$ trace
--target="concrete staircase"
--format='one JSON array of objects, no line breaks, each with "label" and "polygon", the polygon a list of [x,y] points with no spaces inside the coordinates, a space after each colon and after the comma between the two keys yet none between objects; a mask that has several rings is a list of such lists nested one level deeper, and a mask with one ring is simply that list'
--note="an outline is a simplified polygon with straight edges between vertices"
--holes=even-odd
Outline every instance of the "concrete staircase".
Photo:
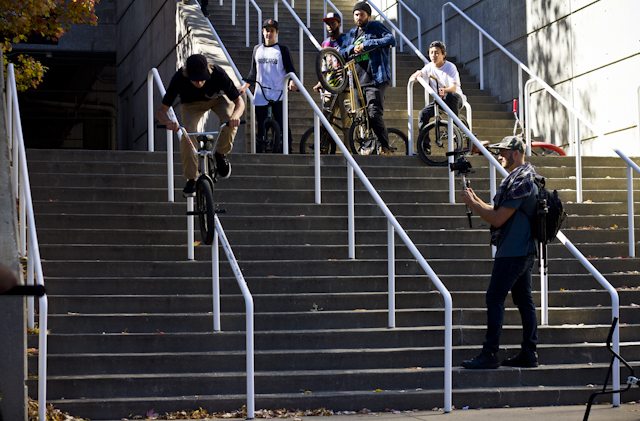
[{"label": "concrete staircase", "polygon": [[[163,153],[96,151],[30,150],[27,154],[50,306],[48,400],[68,412],[93,419],[116,419],[153,410],[160,412],[203,407],[210,411],[238,409],[245,403],[244,304],[228,264],[222,264],[222,333],[212,333],[210,248],[197,246],[195,262],[186,261],[185,203],[176,189],[177,203],[167,203]],[[227,212],[219,215],[255,299],[256,408],[405,409],[442,407],[443,307],[441,298],[402,245],[396,246],[398,329],[386,329],[386,222],[360,185],[356,194],[357,260],[347,260],[346,170],[339,156],[323,156],[323,205],[314,205],[312,156],[232,155],[233,177],[216,185],[215,198]],[[540,326],[540,367],[536,369],[500,369],[477,372],[456,368],[461,361],[476,354],[484,336],[484,293],[492,264],[486,226],[474,216],[474,229],[468,229],[463,206],[447,204],[446,169],[425,167],[416,157],[359,157],[362,168],[451,292],[454,306],[453,405],[476,407],[527,406],[583,403],[603,379],[609,358],[603,345],[610,321],[610,298],[560,244],[550,246],[550,326]],[[622,355],[636,365],[640,359],[640,279],[638,259],[624,258],[627,249],[625,171],[615,159],[585,158],[584,204],[574,204],[573,161],[569,158],[537,158],[534,162],[567,203],[570,216],[565,233],[620,292]],[[508,298],[503,347],[512,352],[520,346],[520,325],[518,313]],[[488,172],[482,160],[475,158],[473,184],[484,196],[488,196]],[[37,397],[34,379],[29,382],[30,396]],[[637,387],[624,400],[640,399]],[[31,356],[28,369],[35,374],[36,360]],[[36,337],[29,337],[30,347],[37,347]]]},{"label": "concrete staircase", "polygon": [[[473,110],[473,130],[479,139],[494,142],[511,133],[513,128],[513,117],[508,107],[501,103],[488,92],[480,89],[477,80],[464,67],[459,66],[463,90]],[[251,29],[250,48],[245,47],[244,19],[244,9],[237,12],[236,26],[231,25],[231,6],[228,2],[221,6],[216,6],[216,12],[211,14],[210,19],[241,73],[245,75],[249,73],[252,50],[256,43],[255,16],[251,13]],[[395,127],[407,133],[407,95],[406,86],[410,75],[423,66],[422,61],[414,55],[406,52],[401,54],[398,48],[397,59],[397,87],[387,88],[385,99],[385,120],[387,127]],[[294,153],[298,153],[300,137],[313,123],[313,114],[302,94],[292,93],[290,97],[290,127],[292,131]],[[299,45],[297,24],[286,9],[280,4],[279,11],[279,21],[280,27],[279,42],[291,50],[295,66],[299,73]],[[305,35],[304,56],[304,85],[316,97],[311,88],[317,81],[315,70],[317,51]],[[319,42],[323,41],[322,27],[322,1],[314,0],[311,3],[311,31]],[[353,5],[352,0],[334,2],[344,14],[343,25],[345,32],[354,26],[351,9]],[[414,99],[416,130],[418,114],[424,105],[424,89],[418,85],[414,89]],[[264,0],[257,2],[262,9],[264,19],[273,15],[273,2]],[[302,20],[306,21],[306,2],[296,2],[300,8],[296,8]],[[454,53],[450,51],[450,60],[455,61]],[[425,40],[425,49],[430,41]]]}]

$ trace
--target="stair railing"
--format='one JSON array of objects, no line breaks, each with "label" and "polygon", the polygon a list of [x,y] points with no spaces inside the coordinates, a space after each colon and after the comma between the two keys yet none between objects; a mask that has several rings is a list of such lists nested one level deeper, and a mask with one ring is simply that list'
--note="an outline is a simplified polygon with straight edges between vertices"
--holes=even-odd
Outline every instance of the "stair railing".
[{"label": "stair railing", "polygon": [[[379,17],[385,21],[387,25],[391,27],[395,36],[398,35],[407,45],[411,47],[411,51],[415,54],[426,64],[428,61],[426,57],[421,53],[421,50],[416,47],[403,32],[403,31],[394,24],[392,20],[388,18],[384,12],[376,5],[372,3],[368,4],[377,12]],[[392,87],[396,87],[396,48],[395,45],[392,49],[391,57],[392,75]]]},{"label": "stair railing", "polygon": [[635,248],[635,236],[634,229],[635,231],[634,216],[634,193],[633,172],[640,173],[640,166],[634,162],[626,155],[618,149],[614,150],[625,163],[627,168],[627,181],[628,227],[628,243],[629,257],[636,257]]},{"label": "stair railing", "polygon": [[214,216],[215,226],[214,239],[211,247],[212,253],[213,295],[213,313],[214,331],[218,332],[221,331],[220,315],[220,288],[219,265],[219,243],[221,244],[244,299],[246,310],[245,320],[246,340],[246,377],[247,399],[247,419],[255,419],[254,354],[254,307],[253,298],[221,224],[217,215]]},{"label": "stair railing", "polygon": [[257,13],[257,42],[260,43],[262,36],[262,13],[261,9],[254,0],[245,0],[245,46],[250,48],[250,29],[249,31],[250,23],[250,10],[249,8],[250,4],[253,6]]},{"label": "stair railing", "polygon": [[414,244],[364,173],[311,96],[306,90],[300,79],[293,73],[288,73],[284,83],[283,111],[284,133],[287,133],[288,111],[288,92],[286,88],[289,80],[293,80],[302,95],[314,112],[314,194],[316,204],[321,204],[320,147],[320,123],[325,128],[341,151],[347,165],[348,247],[348,255],[350,259],[355,259],[355,218],[354,192],[354,171],[386,218],[387,222],[388,298],[388,328],[395,328],[395,233],[399,236],[413,256],[443,297],[444,305],[445,334],[444,347],[444,409],[447,413],[451,411],[452,375],[452,298],[450,293]]},{"label": "stair railing", "polygon": [[[396,0],[394,4],[385,10],[387,10],[394,6],[398,6],[398,20],[400,32],[404,32],[403,27],[404,27],[403,23],[404,21],[402,13],[403,9],[411,15],[416,21],[418,48],[422,52],[422,41],[421,20],[419,16],[402,0]],[[401,37],[399,45],[400,52],[404,52],[404,41]]]},{"label": "stair railing", "polygon": [[[489,162],[490,171],[490,183],[491,199],[495,194],[495,170],[499,171],[502,176],[506,177],[508,173],[502,166],[453,112],[448,106],[423,79],[424,86],[448,115],[449,121],[453,121],[469,138],[480,153],[486,157]],[[611,298],[612,320],[619,317],[619,296],[616,290],[606,279],[573,244],[560,230],[556,237],[587,270],[609,294]],[[541,305],[541,325],[548,325],[548,283],[543,266],[544,262],[540,261]],[[620,376],[619,361],[614,361],[612,368],[612,384],[614,389],[620,390]],[[619,354],[619,324],[617,324],[613,336],[613,350]],[[618,393],[613,395],[613,406],[620,406],[620,395]],[[450,180],[450,203],[455,203],[453,192],[454,188]],[[452,125],[448,126],[448,136],[452,136]],[[449,164],[454,159],[450,155]]]},{"label": "stair railing", "polygon": [[[576,202],[583,203],[581,144],[579,137],[578,125],[578,121],[582,122],[588,128],[595,133],[599,139],[603,139],[604,135],[603,132],[589,121],[565,99],[556,91],[543,80],[535,74],[473,20],[454,4],[450,2],[443,4],[441,12],[442,26],[442,39],[446,42],[446,23],[445,10],[448,6],[453,9],[468,22],[478,30],[479,58],[480,89],[484,89],[484,79],[483,62],[484,58],[483,47],[483,37],[488,39],[492,43],[512,61],[518,66],[518,77],[519,117],[521,121],[525,121],[527,126],[531,127],[530,120],[523,119],[523,108],[529,110],[529,94],[523,95],[523,71],[527,73],[531,79],[527,83],[534,81],[540,84],[546,92],[550,94],[572,114],[574,118],[573,123],[574,127],[573,132],[576,163]],[[530,156],[530,137],[527,140],[527,152]]]},{"label": "stair railing", "polygon": [[[301,80],[304,81],[304,38],[303,34],[306,34],[309,39],[319,52],[321,45],[300,18],[291,6],[286,0],[274,0],[274,19],[278,21],[278,3],[281,2],[289,12],[296,22],[298,26],[299,30],[299,72]],[[283,150],[287,150],[284,154],[288,154],[288,145],[285,138],[284,143]],[[309,7],[307,7],[307,11],[309,12]]]},{"label": "stair railing", "polygon": [[[19,205],[19,228],[18,243],[20,256],[27,259],[27,285],[34,285],[34,278],[37,285],[44,286],[44,278],[37,234],[26,154],[24,142],[15,76],[14,65],[9,63],[7,70],[7,77],[6,94],[8,119],[11,123],[8,132],[12,149],[12,171],[14,193]],[[39,305],[38,344],[38,412],[39,420],[45,421],[46,417],[47,353],[48,305],[47,294],[45,294],[37,300]],[[34,320],[34,304],[33,297],[27,297],[28,327],[33,329],[35,325]]]}]

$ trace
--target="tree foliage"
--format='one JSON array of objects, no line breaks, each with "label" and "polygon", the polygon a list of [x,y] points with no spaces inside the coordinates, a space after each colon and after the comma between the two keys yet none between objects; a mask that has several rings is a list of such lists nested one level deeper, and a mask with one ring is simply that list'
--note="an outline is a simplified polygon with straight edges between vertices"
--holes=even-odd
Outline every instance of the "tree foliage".
[{"label": "tree foliage", "polygon": [[38,37],[56,42],[73,24],[97,24],[97,18],[95,14],[95,6],[100,0],[0,0],[0,39],[5,69],[9,61],[15,65],[16,81],[19,91],[37,87],[42,80],[47,68],[35,58],[24,54],[7,56],[12,50],[12,45],[26,41],[31,37]]}]

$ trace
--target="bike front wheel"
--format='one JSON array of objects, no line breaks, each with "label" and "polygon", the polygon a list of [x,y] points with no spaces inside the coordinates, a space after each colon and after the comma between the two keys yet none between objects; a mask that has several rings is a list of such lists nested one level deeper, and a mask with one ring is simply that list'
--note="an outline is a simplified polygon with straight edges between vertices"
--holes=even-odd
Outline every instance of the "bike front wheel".
[{"label": "bike front wheel", "polygon": [[[320,127],[320,154],[335,154],[336,150],[336,145],[332,138],[324,127]],[[312,127],[306,131],[301,138],[300,145],[300,154],[314,154],[314,128]]]},{"label": "bike front wheel", "polygon": [[394,128],[387,128],[389,145],[395,156],[396,155],[408,155],[408,138],[401,130]]},{"label": "bike front wheel", "polygon": [[345,61],[341,54],[334,48],[327,47],[320,50],[316,58],[316,73],[319,81],[323,88],[333,94],[338,94],[345,90],[348,83]]},{"label": "bike front wheel", "polygon": [[196,185],[196,211],[198,215],[199,222],[199,226],[202,242],[208,245],[212,244],[215,230],[215,211],[213,197],[213,189],[211,181],[205,176],[198,178]]},{"label": "bike front wheel", "polygon": [[360,121],[354,121],[351,126],[348,132],[348,143],[353,155],[369,155],[376,154],[377,152],[378,145],[370,127],[369,128],[365,120]]},{"label": "bike front wheel", "polygon": [[465,138],[459,128],[453,125],[453,139],[449,139],[448,132],[448,120],[440,120],[438,123],[434,120],[421,129],[418,136],[417,149],[419,157],[427,164],[433,166],[447,166],[448,162],[448,158],[446,154],[449,150],[449,143],[453,143],[452,148],[453,151],[460,151],[466,148],[465,143]]},{"label": "bike front wheel", "polygon": [[264,124],[264,142],[265,152],[275,152],[282,151],[281,138],[281,130],[279,124],[274,120],[267,120]]}]

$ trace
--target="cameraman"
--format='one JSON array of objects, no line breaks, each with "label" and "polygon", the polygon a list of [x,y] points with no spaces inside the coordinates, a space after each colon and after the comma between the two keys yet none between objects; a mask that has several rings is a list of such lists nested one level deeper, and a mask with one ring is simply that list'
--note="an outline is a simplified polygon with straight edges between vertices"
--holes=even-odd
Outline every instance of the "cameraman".
[{"label": "cameraman", "polygon": [[520,367],[537,367],[537,323],[535,306],[531,295],[532,279],[532,269],[536,254],[536,244],[532,235],[530,222],[536,213],[536,200],[537,188],[534,182],[536,172],[530,163],[525,163],[524,143],[521,138],[514,136],[507,136],[500,143],[491,145],[487,148],[499,151],[501,164],[510,174],[502,181],[494,198],[493,207],[480,199],[471,188],[466,188],[462,193],[462,199],[470,209],[491,225],[491,243],[497,247],[489,286],[486,293],[487,317],[487,330],[482,352],[474,358],[463,362],[462,367],[469,369],[489,369],[501,366],[497,356],[504,315],[504,303],[509,290],[520,313],[523,330],[523,337],[520,353],[501,362],[503,366]]}]

